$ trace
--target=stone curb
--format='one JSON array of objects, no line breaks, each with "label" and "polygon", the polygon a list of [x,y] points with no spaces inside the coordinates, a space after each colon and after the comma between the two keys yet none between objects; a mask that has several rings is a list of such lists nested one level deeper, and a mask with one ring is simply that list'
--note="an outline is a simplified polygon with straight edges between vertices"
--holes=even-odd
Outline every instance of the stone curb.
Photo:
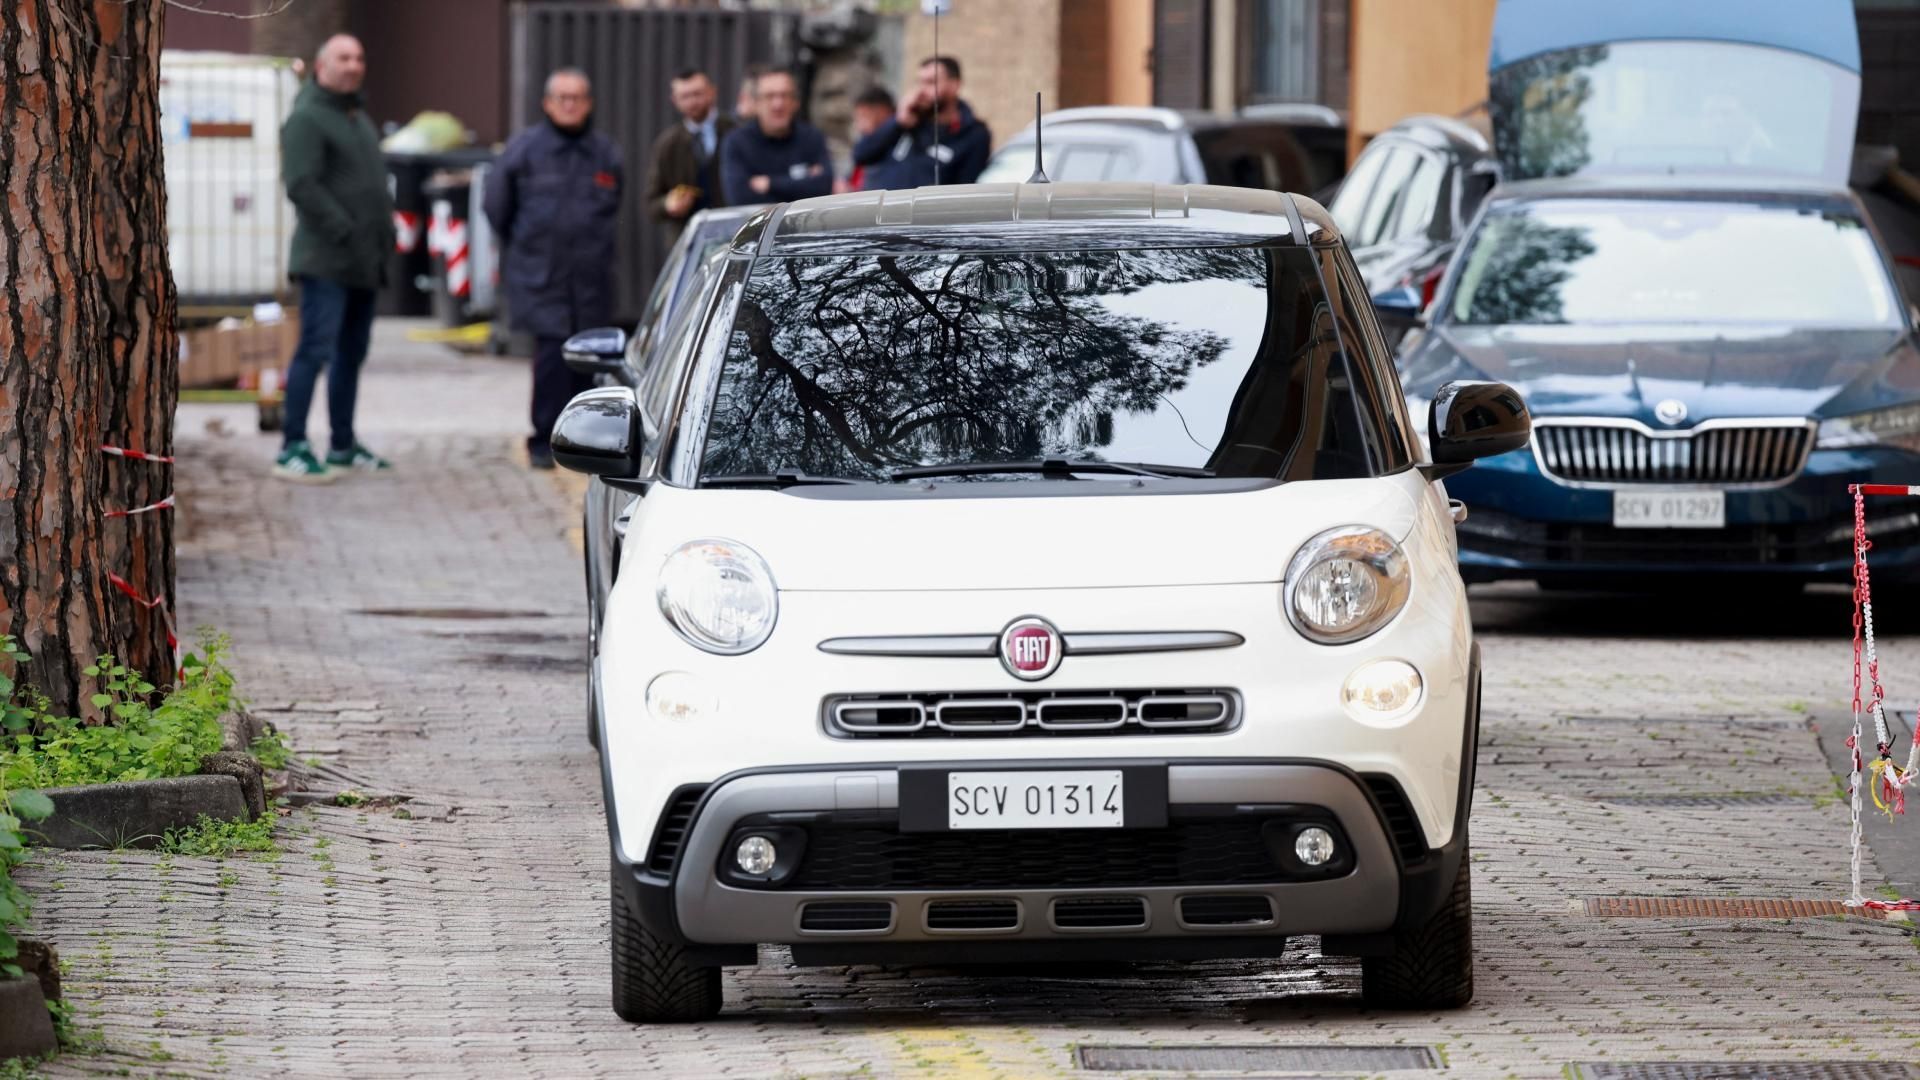
[{"label": "stone curb", "polygon": [[15,979],[0,979],[0,1062],[12,1058],[36,1057],[53,1052],[57,1047],[57,1038],[39,981],[29,977]]},{"label": "stone curb", "polygon": [[201,814],[217,820],[248,820],[252,817],[240,780],[230,775],[196,775],[180,777],[47,789],[43,790],[54,803],[54,813],[29,831],[29,841],[35,845],[62,848],[155,847],[164,831],[193,825]]}]

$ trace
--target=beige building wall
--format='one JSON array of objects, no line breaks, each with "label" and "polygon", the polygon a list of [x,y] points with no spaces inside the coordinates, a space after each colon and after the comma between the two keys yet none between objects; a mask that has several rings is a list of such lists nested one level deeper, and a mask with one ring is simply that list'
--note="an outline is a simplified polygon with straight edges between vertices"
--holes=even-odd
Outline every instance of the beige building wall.
[{"label": "beige building wall", "polygon": [[1152,0],[1105,0],[1108,12],[1107,105],[1151,106],[1153,94],[1151,59],[1154,26]]},{"label": "beige building wall", "polygon": [[1350,52],[1350,150],[1356,154],[1366,141],[1408,115],[1419,112],[1454,115],[1486,99],[1486,67],[1496,0],[1352,0]]},{"label": "beige building wall", "polygon": [[[954,6],[954,13],[940,17],[940,51],[954,57],[962,65],[965,85],[962,95],[990,127],[997,147],[1032,121],[1034,92],[1042,92],[1050,107],[1060,99],[1062,57],[1061,52],[1062,0],[970,0]],[[934,53],[933,19],[916,11],[907,18],[904,62],[909,80],[916,76],[918,61]]]}]

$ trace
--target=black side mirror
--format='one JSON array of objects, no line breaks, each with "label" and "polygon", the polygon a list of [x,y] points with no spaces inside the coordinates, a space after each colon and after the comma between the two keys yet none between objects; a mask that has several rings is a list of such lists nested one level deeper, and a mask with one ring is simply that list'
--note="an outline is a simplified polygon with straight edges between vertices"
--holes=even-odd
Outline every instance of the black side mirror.
[{"label": "black side mirror", "polygon": [[632,390],[624,386],[595,388],[576,396],[564,409],[555,423],[550,442],[555,462],[563,467],[591,475],[620,478],[633,478],[640,472],[640,446],[639,410]]},{"label": "black side mirror", "polygon": [[1519,394],[1507,385],[1495,382],[1451,382],[1442,386],[1431,401],[1429,416],[1429,451],[1433,462],[1423,468],[1429,479],[1439,479],[1463,470],[1475,461],[1527,447],[1531,432],[1531,417]]},{"label": "black side mirror", "polygon": [[587,375],[617,374],[621,369],[628,343],[628,333],[618,327],[601,327],[582,331],[567,339],[563,346],[563,359],[572,370]]}]

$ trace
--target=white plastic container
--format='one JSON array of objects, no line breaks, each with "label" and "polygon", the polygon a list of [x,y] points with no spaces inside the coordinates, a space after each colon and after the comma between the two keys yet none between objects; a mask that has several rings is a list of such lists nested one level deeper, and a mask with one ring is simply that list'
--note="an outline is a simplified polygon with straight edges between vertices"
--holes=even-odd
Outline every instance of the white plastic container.
[{"label": "white plastic container", "polygon": [[295,216],[280,181],[279,143],[281,126],[292,106],[299,85],[289,61],[279,58],[165,49],[161,61],[160,110],[164,141],[169,251],[181,305],[186,308],[241,306],[286,294],[288,257]]}]

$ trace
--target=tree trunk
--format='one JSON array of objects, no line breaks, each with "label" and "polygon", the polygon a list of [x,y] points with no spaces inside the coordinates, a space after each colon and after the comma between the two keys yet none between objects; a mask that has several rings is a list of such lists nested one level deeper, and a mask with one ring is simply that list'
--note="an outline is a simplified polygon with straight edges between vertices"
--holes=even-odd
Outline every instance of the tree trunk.
[{"label": "tree trunk", "polygon": [[[166,250],[166,201],[157,97],[165,8],[163,0],[14,0],[0,20],[0,326],[0,633],[11,634],[35,658],[21,673],[65,715],[86,715],[93,685],[81,672],[98,654],[111,653],[159,683],[170,682],[175,660],[167,639],[175,569],[170,511],[107,518],[107,513],[155,504],[172,493],[172,466],[103,454],[103,445],[170,455],[177,388],[176,298]],[[142,607],[111,582],[116,574],[142,599],[160,598],[160,607]]]}]

